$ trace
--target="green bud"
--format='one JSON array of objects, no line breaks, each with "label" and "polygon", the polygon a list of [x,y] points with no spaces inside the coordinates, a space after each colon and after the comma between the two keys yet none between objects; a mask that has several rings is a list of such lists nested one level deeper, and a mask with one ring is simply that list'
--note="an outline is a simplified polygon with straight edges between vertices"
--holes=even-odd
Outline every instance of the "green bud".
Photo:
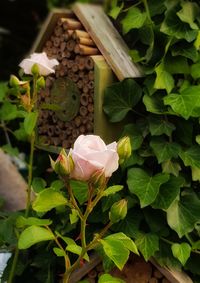
[{"label": "green bud", "polygon": [[45,87],[45,80],[43,76],[41,76],[37,81],[37,87],[40,91],[40,89]]},{"label": "green bud", "polygon": [[105,186],[106,184],[106,178],[103,170],[96,170],[98,171],[94,172],[90,179],[90,183],[95,187],[97,188],[101,188]]},{"label": "green bud", "polygon": [[109,218],[112,223],[116,223],[125,218],[127,214],[127,200],[123,199],[113,204],[110,210],[109,214]]},{"label": "green bud", "polygon": [[20,80],[14,75],[12,75],[11,74],[9,83],[11,87],[16,87],[20,85]]},{"label": "green bud", "polygon": [[39,68],[37,64],[36,63],[32,66],[31,71],[31,73],[34,75],[39,75]]},{"label": "green bud", "polygon": [[117,146],[117,150],[119,157],[119,163],[122,164],[125,160],[131,156],[132,151],[130,139],[128,136],[126,136],[122,138],[118,141]]},{"label": "green bud", "polygon": [[53,161],[50,156],[50,159],[51,165],[54,171],[58,174],[62,176],[67,176],[71,173],[74,168],[74,163],[72,158],[71,155],[67,155],[64,149],[62,149],[56,161]]}]

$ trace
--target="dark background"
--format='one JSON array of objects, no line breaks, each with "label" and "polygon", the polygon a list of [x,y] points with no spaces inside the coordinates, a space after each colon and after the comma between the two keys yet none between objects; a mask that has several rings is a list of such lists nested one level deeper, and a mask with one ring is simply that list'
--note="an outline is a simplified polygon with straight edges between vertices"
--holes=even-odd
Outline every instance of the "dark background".
[{"label": "dark background", "polygon": [[1,0],[0,7],[0,81],[8,80],[11,73],[16,74],[19,68],[18,65],[23,58],[29,51],[35,39],[43,21],[47,15],[50,5],[49,0]]}]

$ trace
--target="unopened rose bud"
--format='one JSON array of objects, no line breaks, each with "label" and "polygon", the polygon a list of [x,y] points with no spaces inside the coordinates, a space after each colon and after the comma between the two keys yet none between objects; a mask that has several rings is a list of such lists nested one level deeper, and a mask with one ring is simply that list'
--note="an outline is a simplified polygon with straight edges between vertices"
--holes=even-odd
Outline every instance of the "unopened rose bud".
[{"label": "unopened rose bud", "polygon": [[45,87],[45,80],[43,76],[41,76],[37,81],[37,88],[40,89]]},{"label": "unopened rose bud", "polygon": [[33,65],[31,69],[31,73],[34,75],[39,75],[39,68],[37,64],[36,63],[34,64]]},{"label": "unopened rose bud", "polygon": [[106,179],[105,174],[103,170],[98,170],[91,176],[90,181],[90,183],[92,183],[94,187],[99,188],[103,188],[101,187],[105,186],[106,182]]},{"label": "unopened rose bud", "polygon": [[54,161],[50,158],[51,165],[54,171],[58,174],[62,176],[68,176],[73,169],[74,167],[74,163],[72,159],[71,155],[67,155],[64,149],[62,149],[56,161]]},{"label": "unopened rose bud", "polygon": [[125,218],[127,214],[127,200],[123,199],[113,204],[110,210],[109,214],[109,218],[112,223],[116,223]]},{"label": "unopened rose bud", "polygon": [[131,156],[132,149],[131,146],[130,138],[127,136],[124,137],[118,141],[117,146],[117,150],[119,157],[119,163],[122,164],[125,160]]},{"label": "unopened rose bud", "polygon": [[14,75],[12,75],[11,74],[9,83],[11,87],[16,87],[20,85],[20,80]]}]

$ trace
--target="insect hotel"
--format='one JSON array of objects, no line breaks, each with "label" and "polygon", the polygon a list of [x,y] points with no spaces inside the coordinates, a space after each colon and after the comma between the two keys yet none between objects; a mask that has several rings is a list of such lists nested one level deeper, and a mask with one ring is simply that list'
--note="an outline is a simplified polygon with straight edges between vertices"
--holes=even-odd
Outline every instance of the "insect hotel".
[{"label": "insect hotel", "polygon": [[139,69],[133,63],[130,58],[128,48],[101,7],[93,5],[83,4],[78,3],[73,6],[73,11],[65,10],[55,10],[50,13],[39,34],[32,49],[32,52],[45,52],[49,58],[56,58],[60,64],[56,67],[55,74],[48,76],[46,82],[46,88],[40,93],[39,105],[41,109],[38,126],[38,146],[44,148],[55,151],[58,147],[70,148],[77,137],[81,134],[88,134],[93,133],[99,135],[107,142],[111,141],[117,137],[117,126],[111,126],[104,116],[102,108],[103,100],[103,95],[105,88],[115,80],[121,80],[141,76]]}]

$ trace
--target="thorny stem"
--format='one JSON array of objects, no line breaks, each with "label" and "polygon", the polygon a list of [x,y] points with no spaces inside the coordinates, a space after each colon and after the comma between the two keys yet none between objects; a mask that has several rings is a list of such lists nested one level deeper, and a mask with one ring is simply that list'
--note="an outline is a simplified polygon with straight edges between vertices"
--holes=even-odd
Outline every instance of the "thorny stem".
[{"label": "thorny stem", "polygon": [[86,239],[86,224],[88,217],[100,199],[102,198],[103,194],[104,187],[101,188],[97,194],[93,201],[92,200],[92,191],[93,189],[90,185],[89,200],[87,206],[87,207],[84,214],[81,212],[73,195],[73,193],[71,188],[68,183],[67,185],[68,191],[73,204],[81,216],[80,218],[81,224],[81,233],[80,231],[82,249],[81,253],[78,258],[74,263],[65,273],[62,280],[62,283],[68,283],[69,281],[70,276],[73,271],[80,266],[80,262],[88,250],[92,249],[95,246],[108,230],[112,224],[110,221],[101,232],[96,236],[94,238],[87,246]]},{"label": "thorny stem", "polygon": [[35,132],[33,132],[33,134],[31,136],[30,150],[30,154],[28,168],[28,183],[27,196],[26,209],[25,213],[25,217],[28,217],[29,212],[30,208],[31,198],[31,185],[32,181],[33,165],[34,150],[35,140]]},{"label": "thorny stem", "polygon": [[[13,260],[11,268],[9,275],[9,277],[7,283],[12,283],[13,281],[14,275],[15,277],[15,272],[18,259],[19,254],[19,250],[18,245],[15,249],[14,257]],[[18,239],[19,235],[19,234],[17,230],[15,230],[15,232]]]}]

